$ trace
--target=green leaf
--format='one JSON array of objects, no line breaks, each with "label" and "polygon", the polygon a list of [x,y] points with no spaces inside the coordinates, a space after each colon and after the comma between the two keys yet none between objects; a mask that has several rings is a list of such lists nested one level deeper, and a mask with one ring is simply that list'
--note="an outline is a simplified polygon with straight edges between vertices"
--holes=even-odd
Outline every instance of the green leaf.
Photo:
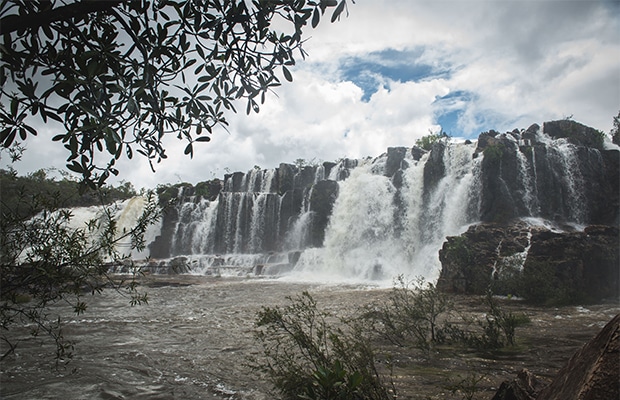
[{"label": "green leaf", "polygon": [[190,157],[193,157],[193,147],[192,143],[189,143],[186,147],[183,154],[188,155],[189,153]]},{"label": "green leaf", "polygon": [[212,139],[210,137],[206,136],[200,136],[195,139],[195,141],[200,142],[208,142]]},{"label": "green leaf", "polygon": [[318,26],[320,19],[320,12],[318,7],[315,7],[313,14],[312,20],[311,25],[312,23],[312,28],[316,28],[316,26]]},{"label": "green leaf", "polygon": [[293,80],[292,74],[290,72],[285,66],[282,67],[284,75],[284,76],[287,81],[292,82]]},{"label": "green leaf", "polygon": [[19,102],[17,98],[15,96],[11,101],[11,115],[15,117],[17,116]]},{"label": "green leaf", "polygon": [[332,23],[336,21],[345,8],[346,0],[342,0],[338,5],[334,11],[332,17],[331,16],[331,21]]},{"label": "green leaf", "polygon": [[68,164],[66,165],[68,169],[74,172],[81,174],[83,173],[83,170],[81,165],[75,161],[74,161],[70,164]]}]

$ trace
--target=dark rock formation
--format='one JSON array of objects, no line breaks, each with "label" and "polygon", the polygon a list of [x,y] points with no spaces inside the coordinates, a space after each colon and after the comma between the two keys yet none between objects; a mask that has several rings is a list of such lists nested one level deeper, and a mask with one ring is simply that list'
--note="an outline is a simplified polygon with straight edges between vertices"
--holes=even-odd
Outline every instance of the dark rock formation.
[{"label": "dark rock formation", "polygon": [[566,399],[585,400],[604,400],[620,398],[620,315],[616,315],[603,329],[598,335],[573,356],[565,367],[561,369],[550,385],[541,391],[536,400],[562,400]]},{"label": "dark rock formation", "polygon": [[545,122],[544,127],[544,133],[553,138],[565,138],[575,145],[602,149],[603,143],[604,133],[595,129],[574,121],[565,119],[556,121]]},{"label": "dark rock formation", "polygon": [[448,237],[439,253],[439,257],[442,264],[442,270],[436,286],[441,290],[449,292],[471,294],[484,294],[494,280],[494,273],[498,263],[501,259],[524,251],[528,245],[528,226],[524,223],[518,223],[513,225],[481,224],[472,226],[463,235],[456,237]]},{"label": "dark rock formation", "polygon": [[[440,254],[443,269],[438,285],[445,290],[467,293],[482,293],[492,283],[498,291],[515,294],[524,293],[524,280],[560,283],[566,294],[556,293],[557,298],[576,296],[587,301],[617,296],[617,267],[617,228],[620,221],[620,152],[600,147],[600,132],[571,121],[553,121],[540,126],[535,124],[526,129],[502,133],[491,131],[480,134],[472,160],[471,146],[453,144],[446,140],[434,142],[429,152],[419,147],[392,147],[374,160],[343,159],[339,162],[301,167],[284,163],[271,170],[252,169],[246,173],[227,174],[224,181],[203,182],[194,187],[188,184],[177,185],[160,191],[160,201],[176,199],[176,204],[164,214],[160,236],[149,246],[153,258],[168,258],[183,255],[252,254],[285,253],[322,245],[339,187],[338,182],[349,178],[352,169],[362,162],[370,163],[369,173],[389,178],[393,188],[375,195],[391,196],[391,221],[381,222],[391,237],[381,239],[399,241],[402,248],[416,250],[440,241],[454,220],[459,226],[481,222],[459,238],[448,238]],[[597,224],[615,227],[615,235],[602,229],[560,234],[532,228],[523,223],[514,223],[525,217],[542,219],[567,231]],[[509,284],[509,277],[519,276],[519,285]],[[351,245],[365,245],[361,236],[359,242]],[[366,195],[361,186],[359,196]]]},{"label": "dark rock formation", "polygon": [[616,315],[601,331],[601,332],[576,353],[548,385],[542,385],[538,379],[527,371],[522,371],[514,381],[504,382],[492,400],[610,400],[620,398],[620,315]]},{"label": "dark rock formation", "polygon": [[[548,138],[539,136],[540,127],[535,124],[523,132],[515,131],[502,134],[492,131],[483,133],[479,136],[476,154],[484,154],[482,165],[481,221],[505,223],[519,216],[536,216],[559,222],[575,222],[583,224],[618,224],[618,217],[620,189],[619,182],[620,153],[616,150],[603,150],[601,132],[573,121],[564,120],[545,122],[543,129]],[[549,138],[568,140],[573,146],[549,146]]]},{"label": "dark rock formation", "polygon": [[388,177],[392,177],[396,172],[402,168],[405,157],[407,152],[407,148],[403,147],[389,147],[387,153],[387,159],[385,164],[385,168],[384,175]]},{"label": "dark rock formation", "polygon": [[492,399],[493,400],[536,400],[536,397],[542,388],[543,388],[547,385],[526,369],[522,369],[517,375],[517,378],[512,381],[504,381]]},{"label": "dark rock formation", "polygon": [[323,245],[325,230],[329,221],[333,207],[334,202],[338,196],[339,187],[336,181],[327,180],[323,181],[319,181],[313,188],[310,198],[310,211],[313,212],[312,217],[311,240],[311,246],[318,247]]},{"label": "dark rock formation", "polygon": [[510,225],[482,224],[473,226],[460,237],[448,237],[439,253],[442,269],[437,285],[441,290],[459,293],[482,294],[491,286],[496,293],[519,295],[534,303],[559,304],[596,302],[601,300],[618,298],[620,285],[618,228],[606,226],[590,226],[582,232],[556,232],[540,227],[530,227],[523,223],[517,223]]},{"label": "dark rock formation", "polygon": [[429,193],[445,175],[445,166],[443,161],[446,144],[442,141],[433,143],[430,155],[424,167],[424,187],[429,189],[424,192]]}]

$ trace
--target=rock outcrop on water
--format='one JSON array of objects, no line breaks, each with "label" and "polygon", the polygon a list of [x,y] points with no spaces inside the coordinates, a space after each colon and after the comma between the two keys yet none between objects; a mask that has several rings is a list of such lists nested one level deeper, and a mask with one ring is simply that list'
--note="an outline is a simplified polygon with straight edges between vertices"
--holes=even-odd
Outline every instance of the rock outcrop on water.
[{"label": "rock outcrop on water", "polygon": [[[535,133],[540,129],[536,124],[523,132],[513,132],[500,136],[494,133],[481,134],[476,154],[483,154],[483,187],[481,205],[481,220],[486,222],[472,226],[460,236],[448,237],[439,253],[442,269],[437,285],[443,290],[460,293],[483,293],[489,288],[500,294],[510,294],[522,296],[535,303],[560,304],[590,302],[617,298],[620,294],[619,267],[618,209],[619,181],[618,150],[603,150],[600,132],[572,121],[565,120],[544,123],[545,140]],[[558,147],[550,147],[548,139],[564,141],[560,148],[574,156],[560,160]],[[523,216],[536,216],[537,220],[522,220]]]},{"label": "rock outcrop on water", "polygon": [[[224,267],[235,267],[246,273],[293,270],[366,279],[389,279],[399,274],[437,279],[441,270],[438,254],[443,245],[441,286],[455,291],[478,292],[502,273],[497,268],[498,237],[504,238],[500,251],[502,256],[514,256],[542,246],[561,248],[557,234],[574,232],[566,236],[567,244],[589,237],[582,228],[592,225],[619,227],[619,153],[617,148],[606,149],[602,132],[572,121],[554,121],[502,134],[494,131],[482,133],[477,142],[455,143],[443,137],[425,149],[418,147],[392,147],[376,158],[349,159],[312,165],[281,164],[272,170],[255,169],[226,175],[225,179],[166,188],[159,197],[176,199],[176,205],[165,214],[160,234],[149,247],[154,258],[187,257],[194,270],[217,273]],[[450,252],[457,240],[468,244],[467,263],[459,264],[459,255]],[[586,260],[572,262],[571,271],[589,270],[582,276],[591,276]],[[557,265],[567,266],[569,254],[563,254]],[[538,225],[552,227],[546,237]],[[542,260],[531,257],[526,268]],[[450,239],[444,246],[447,237],[457,237],[466,232],[462,239]],[[483,224],[474,231],[466,229],[475,224]],[[469,263],[479,266],[474,271]]]},{"label": "rock outcrop on water", "polygon": [[543,227],[530,225],[522,221],[511,224],[481,224],[472,226],[461,236],[448,238],[439,253],[442,269],[437,285],[442,291],[471,294],[483,294],[489,287],[497,294],[524,296],[528,301],[541,304],[578,304],[618,298],[620,285],[619,229],[612,226],[588,226],[582,231],[560,232]]},{"label": "rock outcrop on water", "polygon": [[620,315],[616,315],[594,338],[580,349],[557,374],[551,383],[543,382],[527,370],[520,371],[515,380],[503,383],[492,400],[608,400],[620,398]]}]

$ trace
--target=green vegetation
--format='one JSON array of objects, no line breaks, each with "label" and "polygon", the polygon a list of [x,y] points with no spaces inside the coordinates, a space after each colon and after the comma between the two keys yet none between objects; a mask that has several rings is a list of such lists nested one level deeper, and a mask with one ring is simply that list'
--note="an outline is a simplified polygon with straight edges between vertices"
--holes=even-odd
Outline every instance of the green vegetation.
[{"label": "green vegetation", "polygon": [[449,137],[444,131],[437,133],[431,133],[416,140],[415,145],[427,151],[430,151],[433,145],[441,141],[441,140],[445,140]]},{"label": "green vegetation", "polygon": [[380,330],[385,338],[397,345],[402,346],[408,341],[412,341],[417,348],[427,351],[440,340],[439,323],[439,317],[449,312],[453,307],[450,300],[431,283],[425,283],[422,279],[418,279],[413,283],[405,281],[404,277],[399,276],[386,305],[373,315],[380,324]]},{"label": "green vegetation", "polygon": [[[367,314],[368,318],[378,324],[375,328],[388,341],[399,346],[412,345],[430,355],[430,350],[444,344],[456,344],[480,350],[492,350],[515,345],[515,329],[528,321],[526,315],[515,315],[502,309],[489,291],[485,298],[485,303],[490,309],[484,320],[462,321],[455,320],[455,311],[453,301],[433,285],[418,278],[413,284],[399,277],[387,303],[374,312]],[[465,329],[459,326],[465,324]]]},{"label": "green vegetation", "polygon": [[617,117],[616,115],[613,119],[613,126],[610,132],[610,135],[612,139],[612,142],[617,145],[620,145],[620,112],[619,110]]},{"label": "green vegetation", "polygon": [[[291,304],[283,308],[265,308],[258,314],[256,336],[263,348],[262,357],[253,360],[255,369],[264,373],[284,399],[382,399],[397,398],[394,376],[394,359],[403,354],[403,349],[420,351],[423,358],[416,357],[415,365],[405,365],[399,360],[399,368],[417,372],[434,367],[426,367],[422,364],[442,355],[443,351],[452,352],[457,348],[471,349],[487,354],[509,346],[514,350],[516,343],[516,329],[529,321],[528,316],[505,311],[490,291],[482,300],[489,310],[483,317],[468,319],[458,314],[452,298],[438,291],[435,286],[420,279],[410,282],[399,276],[385,303],[367,306],[364,314],[344,320],[338,320],[328,313],[318,309],[317,303],[307,291],[295,298],[289,298]],[[469,399],[473,399],[484,376],[473,374],[455,380],[448,375],[448,389]]]},{"label": "green vegetation", "polygon": [[[30,217],[43,210],[48,203],[54,207],[81,207],[113,203],[115,201],[126,200],[137,195],[136,191],[130,182],[123,183],[116,187],[112,186],[106,186],[97,191],[80,193],[78,182],[67,175],[61,179],[56,179],[45,170],[39,170],[26,176],[18,176],[15,171],[0,169],[0,186],[2,193],[0,204],[0,214],[13,213],[23,217]],[[36,197],[36,202],[30,200]]]},{"label": "green vegetation", "polygon": [[210,142],[210,135],[216,127],[226,128],[225,110],[236,112],[233,102],[243,98],[246,102],[246,113],[258,112],[268,93],[281,84],[281,77],[292,82],[291,67],[295,65],[295,57],[307,55],[302,47],[305,27],[317,27],[328,8],[333,8],[330,19],[334,23],[347,9],[347,0],[315,0],[227,1],[220,0],[68,1],[16,0],[2,3],[0,26],[1,45],[0,92],[0,144],[7,149],[38,134],[42,123],[60,132],[51,139],[68,150],[66,168],[81,175],[85,185],[93,188],[103,185],[111,175],[120,174],[115,162],[125,155],[129,160],[137,153],[147,158],[152,165],[166,158],[163,137],[174,136],[186,143],[184,153],[192,157],[195,143]]},{"label": "green vegetation", "polygon": [[503,144],[499,143],[497,144],[493,144],[489,145],[483,150],[484,160],[494,163],[500,161],[503,155],[504,148]]},{"label": "green vegetation", "polygon": [[256,337],[263,347],[264,360],[256,360],[254,368],[265,373],[274,386],[285,399],[311,399],[315,400],[338,399],[369,399],[386,400],[392,398],[382,380],[376,368],[376,355],[368,336],[368,331],[354,321],[339,321],[342,328],[333,326],[335,321],[329,313],[319,310],[313,297],[307,292],[303,292],[299,297],[287,299],[292,303],[286,307],[265,308],[258,314]]},{"label": "green vegetation", "polygon": [[[148,226],[156,222],[160,214],[160,209],[152,193],[145,193],[142,213],[132,227],[118,227],[118,208],[110,201],[124,199],[134,196],[135,192],[130,184],[124,184],[117,188],[107,187],[97,191],[79,195],[78,183],[66,178],[58,181],[47,177],[45,171],[39,171],[26,177],[19,177],[9,171],[0,171],[2,190],[0,233],[0,340],[6,348],[0,358],[4,358],[14,353],[19,343],[19,336],[11,336],[12,328],[30,325],[32,336],[47,334],[56,344],[56,363],[70,361],[74,344],[62,337],[62,319],[49,313],[49,306],[62,301],[71,305],[77,315],[87,310],[86,296],[97,293],[109,286],[128,296],[131,305],[147,302],[146,294],[139,292],[136,278],[142,272],[118,249],[142,251],[145,247],[144,233]],[[67,206],[96,205],[99,199],[99,214],[81,226],[74,226],[73,211]],[[128,264],[131,275],[128,281],[113,280],[108,274],[110,266],[121,262]]]}]

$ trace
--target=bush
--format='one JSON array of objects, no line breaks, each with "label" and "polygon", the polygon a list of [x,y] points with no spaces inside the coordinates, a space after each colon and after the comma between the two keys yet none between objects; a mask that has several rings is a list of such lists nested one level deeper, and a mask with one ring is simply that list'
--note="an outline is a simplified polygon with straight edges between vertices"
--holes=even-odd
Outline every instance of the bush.
[{"label": "bush", "polygon": [[401,346],[411,344],[427,353],[436,345],[445,344],[459,344],[481,350],[489,350],[515,344],[515,329],[530,320],[523,314],[515,314],[503,310],[490,291],[486,294],[485,301],[489,308],[488,314],[481,320],[465,321],[467,326],[473,324],[477,325],[478,329],[462,328],[452,323],[451,317],[455,310],[453,301],[430,283],[426,283],[421,279],[416,280],[414,284],[405,282],[403,278],[399,277],[387,303],[377,310],[366,315],[370,319],[379,324],[376,329],[380,335],[392,343]]},{"label": "bush", "polygon": [[469,332],[457,332],[457,335],[451,337],[457,338],[467,345],[480,350],[492,350],[515,345],[515,340],[516,328],[529,322],[529,317],[523,313],[517,314],[504,311],[495,298],[492,291],[488,290],[484,300],[490,310],[483,320],[476,321],[482,330],[481,334]]},{"label": "bush", "polygon": [[376,357],[365,330],[362,326],[354,321],[340,321],[344,329],[332,327],[328,321],[332,317],[329,313],[318,310],[316,302],[308,292],[303,292],[299,297],[287,299],[292,303],[283,309],[277,307],[271,308],[265,307],[258,313],[256,337],[263,347],[264,363],[255,359],[253,367],[264,373],[285,399],[359,399],[386,400],[391,398],[375,366]]},{"label": "bush", "polygon": [[371,316],[380,324],[379,329],[383,336],[394,344],[401,346],[410,341],[418,348],[427,351],[435,344],[440,341],[439,319],[441,315],[450,311],[453,307],[452,302],[431,283],[425,283],[423,279],[419,278],[414,282],[406,282],[403,276],[399,276],[387,303]]},{"label": "bush", "polygon": [[585,293],[579,289],[578,282],[570,282],[567,277],[562,277],[556,265],[547,262],[531,261],[522,272],[518,281],[519,295],[526,299],[526,301],[533,304],[551,306],[559,306],[573,304],[578,304],[587,300]]},{"label": "bush", "polygon": [[427,151],[430,151],[435,143],[437,143],[444,139],[448,139],[448,135],[444,132],[438,133],[429,133],[429,135],[424,136],[416,140],[415,145]]}]

